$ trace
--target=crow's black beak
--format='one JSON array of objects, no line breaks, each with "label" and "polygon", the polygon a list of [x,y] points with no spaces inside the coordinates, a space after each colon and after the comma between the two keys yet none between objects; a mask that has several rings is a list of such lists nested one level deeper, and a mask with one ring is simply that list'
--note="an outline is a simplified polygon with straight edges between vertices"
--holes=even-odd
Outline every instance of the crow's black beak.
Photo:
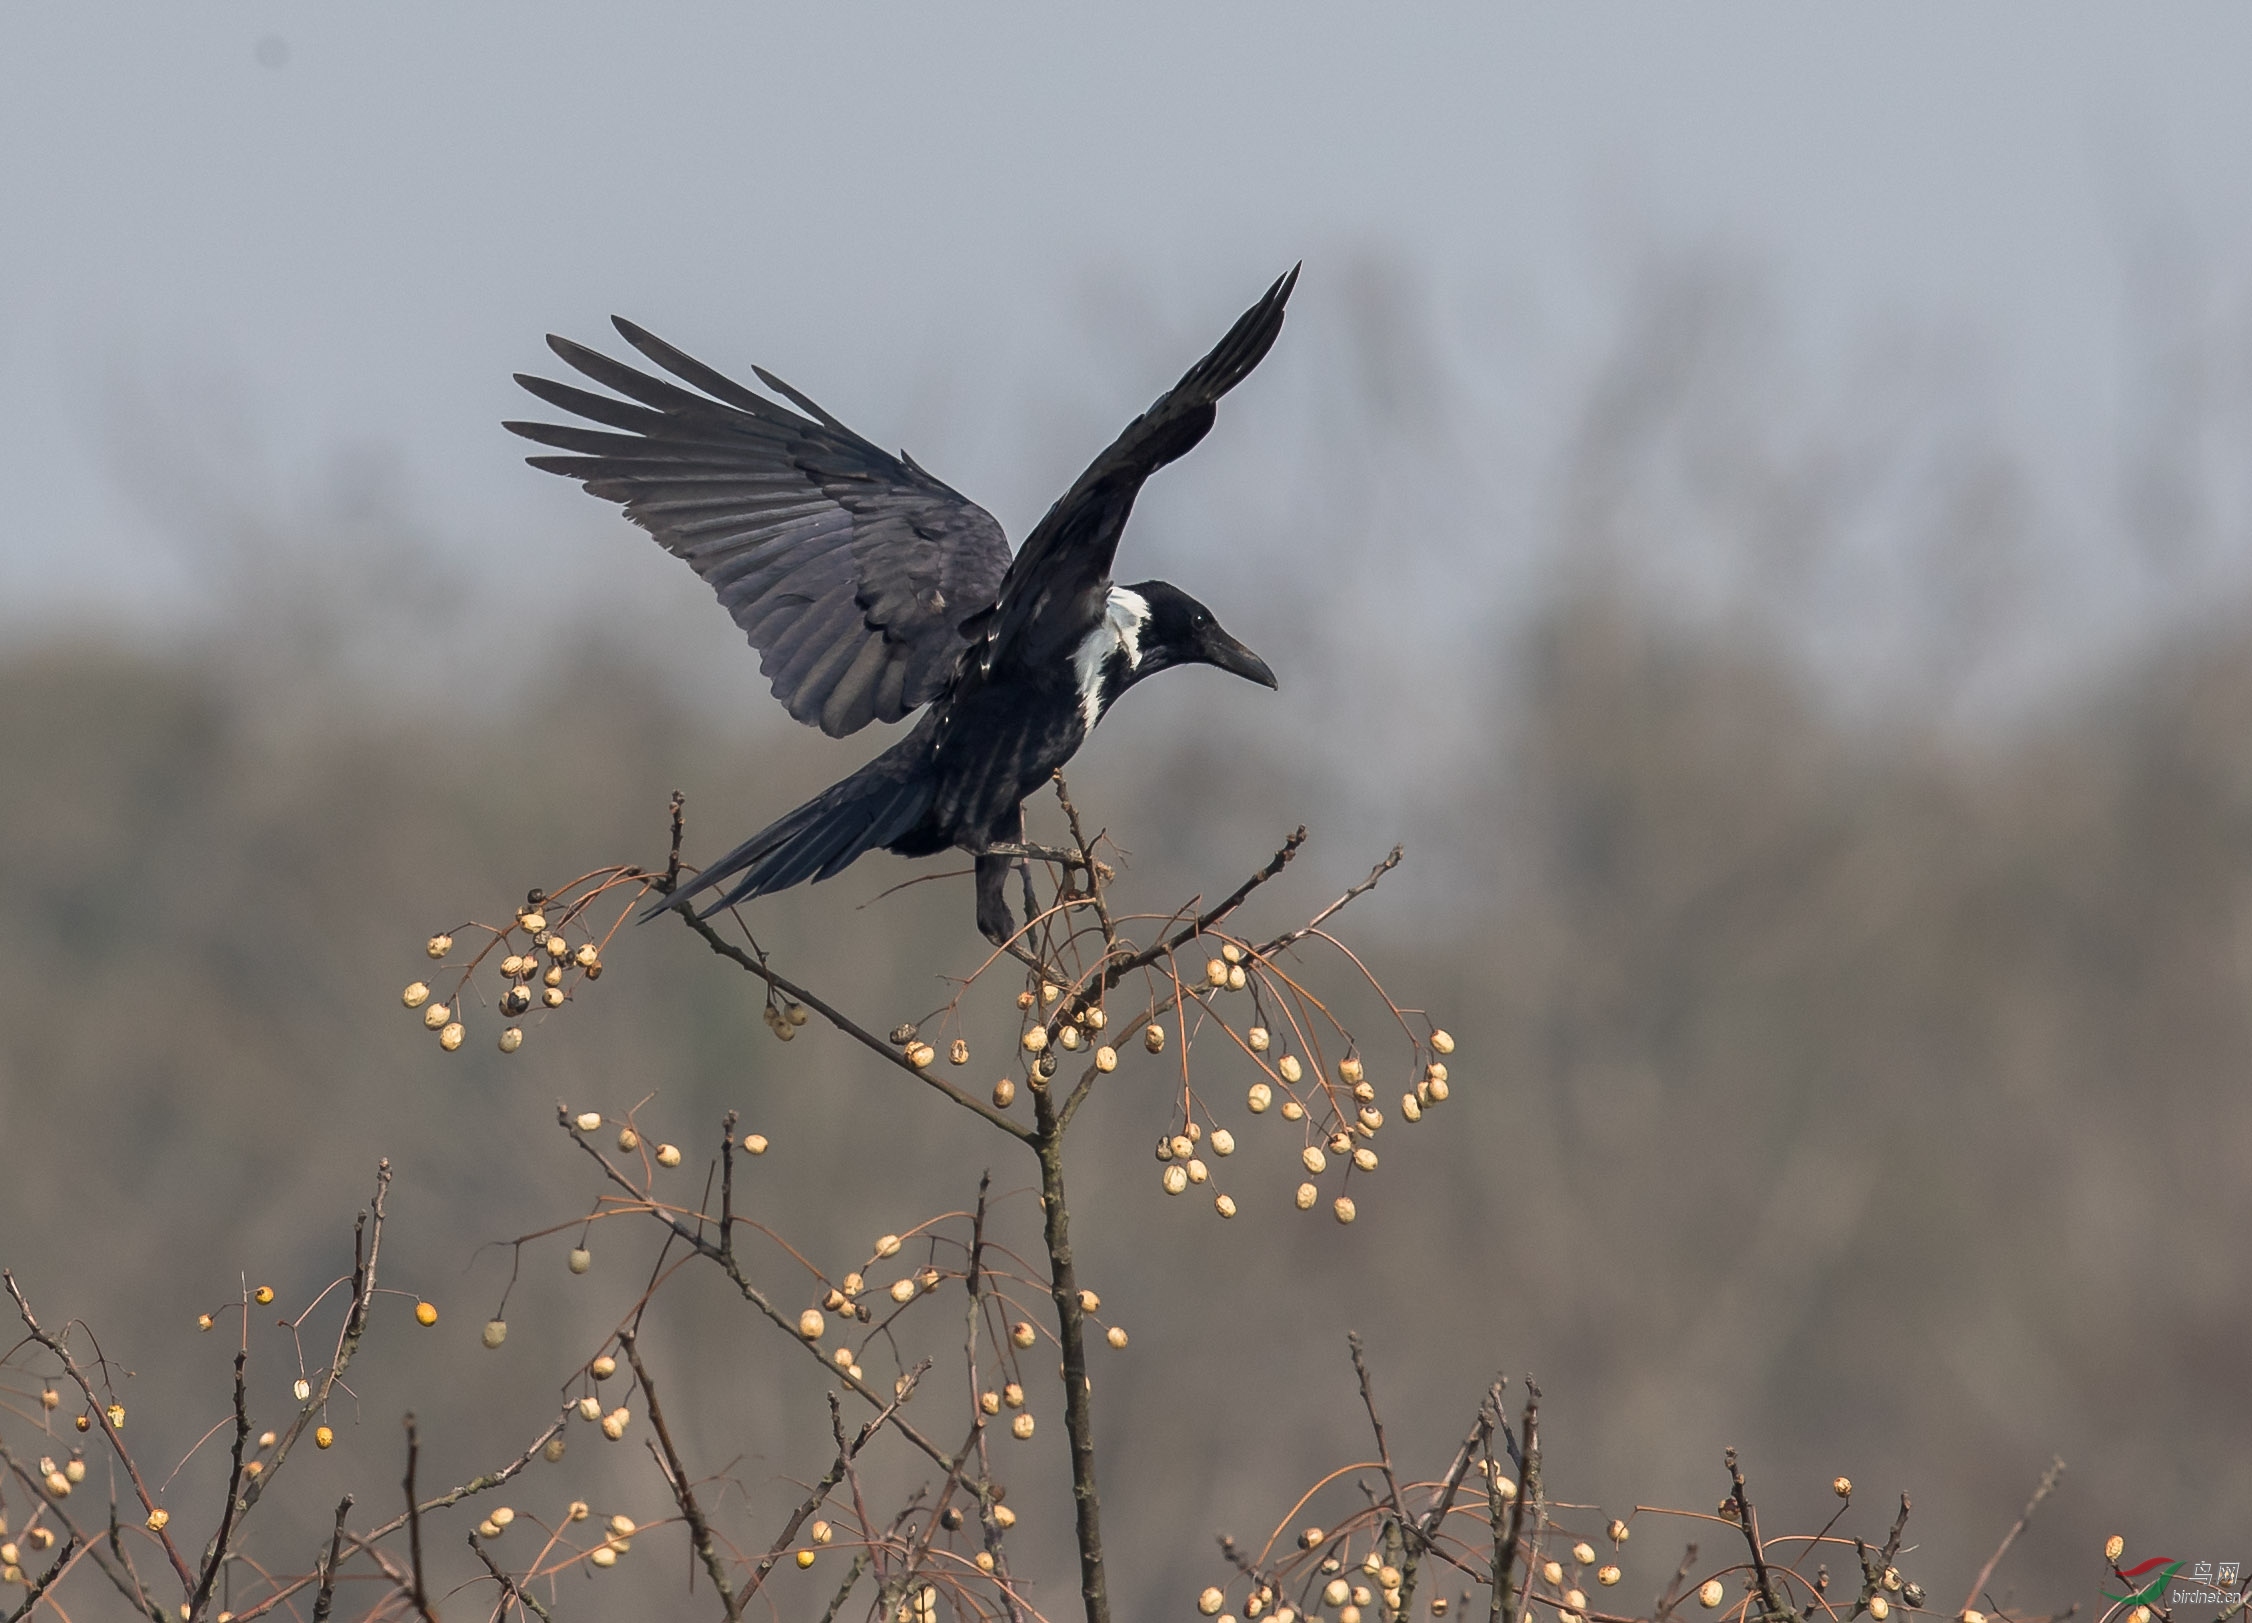
[{"label": "crow's black beak", "polygon": [[1268,664],[1245,645],[1213,625],[1206,630],[1202,638],[1202,657],[1205,662],[1271,689],[1279,689],[1279,683]]}]

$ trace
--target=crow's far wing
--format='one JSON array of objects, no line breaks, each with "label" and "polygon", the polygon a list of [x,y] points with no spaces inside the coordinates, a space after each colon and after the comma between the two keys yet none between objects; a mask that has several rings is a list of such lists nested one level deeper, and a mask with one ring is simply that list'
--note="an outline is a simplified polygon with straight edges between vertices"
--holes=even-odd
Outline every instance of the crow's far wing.
[{"label": "crow's far wing", "polygon": [[1300,268],[1294,266],[1240,317],[1218,344],[1117,437],[1054,505],[1024,543],[1000,585],[994,614],[983,630],[978,657],[984,668],[1015,662],[1034,663],[1059,657],[1061,650],[1040,646],[1040,626],[1078,627],[1085,617],[1061,611],[1064,604],[1108,580],[1119,539],[1141,486],[1151,474],[1187,453],[1207,434],[1216,418],[1216,402],[1251,373],[1275,343]]},{"label": "crow's far wing", "polygon": [[572,454],[531,456],[531,466],[581,480],[591,494],[623,504],[625,514],[698,571],[762,655],[761,669],[792,717],[838,737],[876,720],[897,721],[944,689],[979,616],[992,608],[1011,561],[1006,537],[992,516],[908,459],[891,457],[762,368],[758,379],[800,409],[795,412],[736,383],[622,318],[612,318],[619,334],[678,384],[551,334],[548,346],[571,367],[625,399],[519,373],[517,382],[544,401],[604,427],[508,421],[510,432]]}]

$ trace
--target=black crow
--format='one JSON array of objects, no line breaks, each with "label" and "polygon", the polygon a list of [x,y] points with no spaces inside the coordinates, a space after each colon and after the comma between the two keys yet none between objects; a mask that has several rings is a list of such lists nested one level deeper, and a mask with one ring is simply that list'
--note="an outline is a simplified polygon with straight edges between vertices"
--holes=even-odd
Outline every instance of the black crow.
[{"label": "black crow", "polygon": [[791,715],[836,737],[929,706],[899,743],[706,867],[681,897],[731,883],[707,911],[837,873],[871,848],[920,857],[955,846],[976,856],[977,926],[998,943],[1015,930],[1003,890],[1010,867],[1024,858],[1022,802],[1075,754],[1110,705],[1132,684],[1167,666],[1204,662],[1273,688],[1273,671],[1188,594],[1165,581],[1114,584],[1112,558],[1142,482],[1199,443],[1215,421],[1215,403],[1253,370],[1275,342],[1298,271],[1294,267],[1239,319],[1215,348],[1117,437],[1045,516],[1013,559],[997,521],[904,455],[893,459],[764,368],[755,375],[796,412],[731,380],[619,317],[620,335],[676,384],[551,334],[547,343],[568,365],[624,399],[522,374],[516,380],[538,398],[604,427],[506,423],[518,435],[572,453],[527,459],[613,502],[707,580],[762,655],[762,671]]}]

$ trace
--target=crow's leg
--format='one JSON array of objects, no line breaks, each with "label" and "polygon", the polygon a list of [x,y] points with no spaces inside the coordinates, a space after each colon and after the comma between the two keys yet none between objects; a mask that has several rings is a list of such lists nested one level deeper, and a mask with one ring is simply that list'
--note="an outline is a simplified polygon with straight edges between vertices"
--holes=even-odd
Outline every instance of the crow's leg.
[{"label": "crow's leg", "polygon": [[977,853],[975,864],[976,910],[978,928],[983,935],[997,946],[1008,946],[1016,931],[1006,898],[1006,882],[1015,863],[1009,855],[993,851]]}]

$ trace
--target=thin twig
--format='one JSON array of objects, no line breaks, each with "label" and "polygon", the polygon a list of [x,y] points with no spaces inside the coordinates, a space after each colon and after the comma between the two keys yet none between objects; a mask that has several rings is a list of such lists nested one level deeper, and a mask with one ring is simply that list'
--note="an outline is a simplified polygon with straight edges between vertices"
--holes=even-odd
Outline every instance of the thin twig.
[{"label": "thin twig", "polygon": [[551,1615],[546,1607],[534,1597],[524,1591],[508,1573],[494,1562],[479,1536],[473,1530],[467,1537],[468,1544],[502,1588],[505,1600],[513,1600],[528,1608],[546,1623],[552,1623]]},{"label": "thin twig", "polygon": [[66,1540],[54,1561],[44,1574],[32,1581],[21,1604],[7,1615],[6,1623],[19,1623],[28,1618],[43,1597],[65,1572],[81,1548],[79,1540],[74,1533]]},{"label": "thin twig", "polygon": [[1779,1618],[1795,1617],[1777,1593],[1758,1530],[1755,1509],[1748,1498],[1745,1481],[1738,1462],[1736,1451],[1731,1447],[1726,1450],[1725,1457],[1732,1484],[1732,1498],[1736,1508],[1738,1525],[1749,1547],[1759,1596],[1768,1616]]},{"label": "thin twig", "polygon": [[672,908],[717,953],[766,982],[770,987],[820,1015],[839,1031],[910,1076],[1016,1138],[1029,1142],[1032,1133],[1020,1124],[930,1070],[916,1068],[903,1053],[857,1023],[818,996],[769,968],[761,959],[727,941],[707,920],[697,917],[685,899]]},{"label": "thin twig", "polygon": [[726,1566],[717,1547],[709,1521],[697,1499],[683,1461],[663,1415],[652,1380],[638,1350],[638,1338],[632,1330],[620,1330],[618,1338],[632,1368],[646,1404],[651,1422],[668,1465],[672,1492],[690,1529],[692,1542],[720,1598],[726,1623],[734,1623],[740,1614]]},{"label": "thin twig", "polygon": [[2066,1469],[2062,1457],[2053,1457],[2023,1511],[1974,1579],[1964,1603],[1958,1610],[1958,1615],[1972,1610],[1996,1568],[2016,1538],[2025,1528],[2039,1506],[2056,1487]]},{"label": "thin twig", "polygon": [[[90,1381],[62,1340],[46,1332],[39,1324],[26,1297],[11,1273],[0,1269],[0,1281],[4,1283],[32,1339],[55,1356],[82,1393],[90,1411],[103,1415],[102,1430],[120,1463],[122,1463],[140,1501],[144,1515],[153,1514],[157,1507],[115,1426],[107,1424],[107,1406],[101,1402]],[[166,1529],[155,1534],[187,1593],[194,1593],[197,1580]]]},{"label": "thin twig", "polygon": [[403,1485],[407,1506],[406,1515],[409,1537],[412,1580],[410,1594],[412,1604],[425,1623],[437,1623],[426,1594],[421,1545],[420,1512],[415,1483],[419,1451],[419,1440],[415,1419],[410,1413],[405,1419],[407,1442],[406,1468]]},{"label": "thin twig", "polygon": [[336,1508],[331,1544],[325,1561],[320,1567],[320,1587],[315,1600],[312,1623],[328,1623],[333,1603],[335,1576],[340,1561],[346,1518],[354,1502],[352,1494],[345,1494]]}]

